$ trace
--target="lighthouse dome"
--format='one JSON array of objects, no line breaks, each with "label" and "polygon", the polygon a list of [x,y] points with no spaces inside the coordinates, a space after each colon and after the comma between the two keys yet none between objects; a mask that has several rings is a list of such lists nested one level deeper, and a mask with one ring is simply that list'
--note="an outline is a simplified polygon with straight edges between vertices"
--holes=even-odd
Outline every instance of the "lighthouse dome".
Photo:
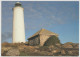
[{"label": "lighthouse dome", "polygon": [[15,4],[15,8],[16,6],[20,6],[21,7],[22,6],[20,2],[16,2]]}]

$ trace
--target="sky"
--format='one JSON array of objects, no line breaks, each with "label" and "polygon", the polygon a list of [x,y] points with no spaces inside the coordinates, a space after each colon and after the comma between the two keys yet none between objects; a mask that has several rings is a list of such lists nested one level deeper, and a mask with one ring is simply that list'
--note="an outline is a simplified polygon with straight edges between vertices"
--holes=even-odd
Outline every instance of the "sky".
[{"label": "sky", "polygon": [[[24,15],[25,31],[26,41],[28,41],[27,39],[31,36],[38,31],[43,28],[50,31],[58,34],[59,36],[59,40],[60,38],[61,43],[71,42],[75,43],[79,43],[79,2],[77,1],[64,1],[66,2],[60,1],[19,1],[22,5],[22,6],[24,9]],[[1,11],[2,9],[1,15],[2,13],[1,18],[2,16],[1,21],[1,42],[7,42],[12,43],[12,25],[13,17],[13,13],[12,9],[17,1],[4,1],[3,0],[2,5]]]}]

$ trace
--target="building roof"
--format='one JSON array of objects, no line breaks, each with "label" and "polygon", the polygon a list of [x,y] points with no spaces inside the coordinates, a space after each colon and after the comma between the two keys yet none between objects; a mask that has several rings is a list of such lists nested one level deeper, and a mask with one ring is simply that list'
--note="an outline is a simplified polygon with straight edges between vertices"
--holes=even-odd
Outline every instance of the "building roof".
[{"label": "building roof", "polygon": [[52,32],[45,29],[42,29],[40,30],[34,34],[30,37],[27,39],[29,39],[37,35],[43,34],[46,35],[57,35],[58,37],[58,34]]},{"label": "building roof", "polygon": [[20,2],[16,2],[15,5],[15,7],[19,6],[22,7],[21,3]]}]

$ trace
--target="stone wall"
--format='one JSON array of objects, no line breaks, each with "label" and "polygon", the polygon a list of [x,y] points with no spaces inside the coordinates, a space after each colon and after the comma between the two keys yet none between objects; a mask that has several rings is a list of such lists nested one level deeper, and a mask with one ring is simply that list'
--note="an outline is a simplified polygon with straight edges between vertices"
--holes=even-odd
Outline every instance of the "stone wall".
[{"label": "stone wall", "polygon": [[29,40],[29,45],[33,46],[41,44],[40,43],[39,35],[38,35],[30,39]]},{"label": "stone wall", "polygon": [[34,46],[38,45],[43,46],[45,42],[48,38],[52,36],[53,35],[49,35],[42,34],[35,36],[32,38],[28,40],[29,44],[29,45]]}]

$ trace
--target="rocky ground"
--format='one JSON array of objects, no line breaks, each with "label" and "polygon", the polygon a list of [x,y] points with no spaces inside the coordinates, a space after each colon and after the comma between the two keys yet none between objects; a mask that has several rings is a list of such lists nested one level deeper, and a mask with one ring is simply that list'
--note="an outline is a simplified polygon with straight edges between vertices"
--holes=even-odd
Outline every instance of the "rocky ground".
[{"label": "rocky ground", "polygon": [[1,51],[1,55],[4,56],[79,56],[79,44],[78,43],[74,43],[68,42],[69,43],[61,44],[57,44],[54,46],[55,45],[47,46],[29,46],[23,43],[19,43],[17,44],[15,43],[16,44],[8,43],[2,43],[2,44],[1,48],[2,46]]}]

